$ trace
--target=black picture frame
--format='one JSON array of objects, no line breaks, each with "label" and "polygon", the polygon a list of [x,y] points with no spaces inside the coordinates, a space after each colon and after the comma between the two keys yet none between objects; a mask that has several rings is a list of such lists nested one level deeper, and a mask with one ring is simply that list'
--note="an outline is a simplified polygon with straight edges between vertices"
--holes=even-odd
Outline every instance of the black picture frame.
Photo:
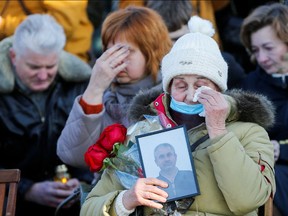
[{"label": "black picture frame", "polygon": [[[169,195],[166,201],[172,201],[195,196],[200,194],[197,177],[196,176],[195,168],[187,132],[185,125],[181,125],[175,127],[156,131],[136,136],[136,141],[138,146],[141,165],[142,165],[144,177],[155,177],[165,181],[170,185],[167,189],[163,188]],[[167,178],[171,173],[178,173],[174,179],[174,183]],[[173,147],[175,154],[171,153],[169,149],[173,152]],[[177,168],[175,172],[174,165],[175,164]],[[156,149],[157,145],[159,149]],[[169,174],[166,173],[167,170]]]}]

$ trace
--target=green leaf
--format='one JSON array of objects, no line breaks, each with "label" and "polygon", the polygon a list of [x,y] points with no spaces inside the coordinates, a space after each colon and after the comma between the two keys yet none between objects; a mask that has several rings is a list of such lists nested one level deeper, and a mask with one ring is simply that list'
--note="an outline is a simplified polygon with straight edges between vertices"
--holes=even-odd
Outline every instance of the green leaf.
[{"label": "green leaf", "polygon": [[108,167],[110,166],[115,169],[117,169],[117,168],[113,163],[110,158],[109,159],[108,157],[103,160],[103,165],[101,170],[103,170]]},{"label": "green leaf", "polygon": [[132,147],[131,146],[135,144],[135,143],[130,140],[129,141],[127,145],[128,148]]},{"label": "green leaf", "polygon": [[120,147],[120,146],[124,145],[122,143],[118,142],[116,143],[114,143],[113,147],[113,151],[112,149],[111,154],[117,155],[118,154],[118,150]]},{"label": "green leaf", "polygon": [[120,145],[118,149],[118,151],[117,155],[121,155],[122,153],[127,151],[127,150],[130,148],[124,145]]}]

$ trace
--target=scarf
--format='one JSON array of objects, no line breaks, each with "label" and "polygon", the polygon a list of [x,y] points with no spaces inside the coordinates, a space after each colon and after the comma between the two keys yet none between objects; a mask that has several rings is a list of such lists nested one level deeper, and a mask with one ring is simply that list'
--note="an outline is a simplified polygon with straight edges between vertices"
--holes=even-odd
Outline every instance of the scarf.
[{"label": "scarf", "polygon": [[129,120],[127,115],[127,111],[129,107],[134,96],[140,91],[144,91],[149,89],[160,83],[161,83],[161,76],[159,72],[158,75],[157,83],[155,84],[151,75],[147,76],[143,79],[137,82],[138,83],[126,84],[120,84],[116,82],[112,83],[109,89],[105,92],[104,97],[104,104],[106,111],[111,118],[116,122],[121,123],[127,127],[129,126]]}]

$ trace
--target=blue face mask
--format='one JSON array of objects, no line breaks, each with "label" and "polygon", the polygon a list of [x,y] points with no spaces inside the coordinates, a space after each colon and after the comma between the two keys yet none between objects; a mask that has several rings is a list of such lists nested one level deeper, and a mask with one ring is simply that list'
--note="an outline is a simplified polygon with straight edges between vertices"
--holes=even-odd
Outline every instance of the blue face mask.
[{"label": "blue face mask", "polygon": [[199,114],[203,112],[204,111],[204,107],[203,104],[192,104],[190,105],[183,102],[179,102],[173,99],[173,97],[171,97],[170,108],[174,110],[175,111],[185,114],[189,114],[191,115],[195,114]]}]

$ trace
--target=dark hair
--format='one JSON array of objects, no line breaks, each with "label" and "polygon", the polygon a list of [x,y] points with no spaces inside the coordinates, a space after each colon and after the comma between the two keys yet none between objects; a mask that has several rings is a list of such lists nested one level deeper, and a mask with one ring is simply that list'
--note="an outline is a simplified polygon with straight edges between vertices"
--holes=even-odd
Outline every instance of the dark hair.
[{"label": "dark hair", "polygon": [[192,5],[190,1],[191,0],[179,0],[175,1],[168,0],[170,1],[147,0],[146,6],[154,10],[160,14],[164,20],[165,23],[170,33],[171,32],[176,31],[182,27],[182,25],[186,25],[191,17],[192,15]]}]

